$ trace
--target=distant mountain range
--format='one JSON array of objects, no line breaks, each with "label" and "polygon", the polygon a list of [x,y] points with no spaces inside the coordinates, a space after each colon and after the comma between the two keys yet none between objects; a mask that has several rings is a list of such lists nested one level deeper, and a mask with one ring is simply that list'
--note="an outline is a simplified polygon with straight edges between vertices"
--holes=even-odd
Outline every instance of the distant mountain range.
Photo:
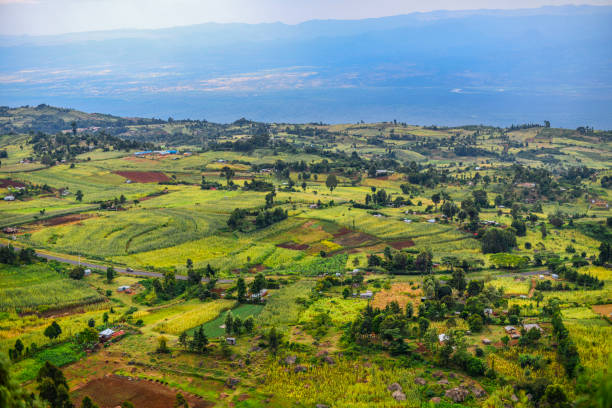
[{"label": "distant mountain range", "polygon": [[290,122],[336,122],[375,121],[396,119],[412,123],[441,125],[479,123],[498,125],[549,120],[555,125],[567,127],[590,126],[612,129],[612,7],[569,6],[509,11],[494,10],[422,13],[357,21],[311,21],[296,25],[276,24],[210,24],[155,30],[126,30],[39,37],[0,37],[0,104],[13,106],[44,103],[86,110],[141,117],[168,116],[228,122],[242,116],[261,121]]}]

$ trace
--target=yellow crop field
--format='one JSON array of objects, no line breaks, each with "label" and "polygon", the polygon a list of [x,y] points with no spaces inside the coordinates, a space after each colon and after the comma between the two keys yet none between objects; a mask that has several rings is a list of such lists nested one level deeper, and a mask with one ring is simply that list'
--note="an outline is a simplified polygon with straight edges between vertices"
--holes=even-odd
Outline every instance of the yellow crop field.
[{"label": "yellow crop field", "polygon": [[214,319],[222,312],[231,308],[237,303],[232,300],[225,300],[221,299],[201,304],[187,312],[165,319],[153,327],[153,330],[163,333],[178,335],[185,331]]}]

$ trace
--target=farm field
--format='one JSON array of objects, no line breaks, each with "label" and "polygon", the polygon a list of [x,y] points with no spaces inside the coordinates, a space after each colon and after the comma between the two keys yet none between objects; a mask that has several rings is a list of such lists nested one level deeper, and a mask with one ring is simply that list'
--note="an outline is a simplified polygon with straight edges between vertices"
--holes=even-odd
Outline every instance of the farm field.
[{"label": "farm field", "polygon": [[[36,378],[52,366],[63,372],[72,403],[79,408],[86,396],[99,406],[174,407],[184,398],[190,407],[466,407],[509,408],[596,407],[597,390],[605,389],[610,372],[612,283],[612,136],[608,131],[555,129],[535,124],[506,129],[483,126],[448,128],[422,127],[393,122],[344,125],[304,124],[265,124],[243,120],[231,124],[140,119],[115,127],[113,118],[67,111],[56,115],[108,124],[109,134],[67,129],[61,137],[45,134],[0,135],[0,151],[8,152],[0,168],[0,197],[0,225],[0,251],[0,349],[11,376],[28,394],[40,395]],[[28,108],[14,112],[17,125]]]}]

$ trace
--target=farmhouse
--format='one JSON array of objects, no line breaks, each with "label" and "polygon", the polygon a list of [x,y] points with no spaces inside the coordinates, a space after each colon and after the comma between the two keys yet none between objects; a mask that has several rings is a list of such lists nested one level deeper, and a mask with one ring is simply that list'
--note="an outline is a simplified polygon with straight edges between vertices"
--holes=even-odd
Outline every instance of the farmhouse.
[{"label": "farmhouse", "polygon": [[4,197],[4,201],[14,201],[15,199],[16,198],[12,195],[8,195]]},{"label": "farmhouse", "polygon": [[359,295],[361,299],[371,299],[373,295],[373,293],[369,290],[366,291],[359,294],[361,295]]},{"label": "farmhouse", "polygon": [[268,295],[268,291],[267,289],[263,289],[259,292],[251,295],[251,299],[262,299]]},{"label": "farmhouse", "polygon": [[514,332],[516,332],[516,328],[513,326],[505,326],[504,329],[506,333],[510,334]]},{"label": "farmhouse", "polygon": [[115,331],[109,328],[107,328],[99,333],[99,340],[102,342],[104,342],[108,340],[114,335]]},{"label": "farmhouse", "polygon": [[542,332],[544,330],[537,324],[524,324],[523,326],[524,330],[529,331],[532,329],[536,329]]},{"label": "farmhouse", "polygon": [[489,308],[485,308],[483,311],[484,314],[488,316],[493,316],[494,312],[493,313],[493,309]]},{"label": "farmhouse", "polygon": [[230,345],[236,345],[236,339],[233,337],[228,337],[225,339],[227,344]]},{"label": "farmhouse", "polygon": [[119,292],[128,292],[130,290],[130,286],[126,285],[122,286],[119,286],[117,290]]}]

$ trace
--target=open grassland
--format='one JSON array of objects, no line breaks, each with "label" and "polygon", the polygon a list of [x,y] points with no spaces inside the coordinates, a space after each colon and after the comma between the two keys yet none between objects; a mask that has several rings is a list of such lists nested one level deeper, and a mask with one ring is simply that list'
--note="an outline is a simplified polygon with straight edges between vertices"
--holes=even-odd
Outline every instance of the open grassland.
[{"label": "open grassland", "polygon": [[531,280],[527,277],[499,277],[488,282],[487,285],[490,285],[498,289],[503,288],[505,294],[520,295],[527,295],[531,287]]},{"label": "open grassland", "polygon": [[306,323],[313,320],[317,314],[325,313],[329,315],[333,324],[340,325],[353,321],[359,313],[367,304],[367,300],[349,298],[345,299],[337,297],[332,298],[322,298],[317,300],[308,307],[302,314],[300,318],[300,323]]},{"label": "open grassland", "polygon": [[384,289],[376,293],[372,302],[372,306],[376,308],[382,309],[392,302],[397,302],[402,310],[405,310],[408,303],[413,303],[413,310],[418,310],[418,306],[420,303],[420,299],[422,295],[422,292],[418,285],[410,283],[393,283],[389,289]]},{"label": "open grassland", "polygon": [[315,285],[315,281],[309,281],[303,280],[285,287],[270,295],[263,309],[256,319],[256,325],[263,327],[276,327],[282,330],[287,330],[288,326],[297,323],[303,308],[297,301],[301,298],[306,298],[311,290]]},{"label": "open grassland", "polygon": [[45,264],[36,264],[27,266],[16,267],[10,266],[0,266],[0,310],[26,312],[62,309],[68,307],[100,302],[105,299],[85,282],[71,279],[55,271]]}]

